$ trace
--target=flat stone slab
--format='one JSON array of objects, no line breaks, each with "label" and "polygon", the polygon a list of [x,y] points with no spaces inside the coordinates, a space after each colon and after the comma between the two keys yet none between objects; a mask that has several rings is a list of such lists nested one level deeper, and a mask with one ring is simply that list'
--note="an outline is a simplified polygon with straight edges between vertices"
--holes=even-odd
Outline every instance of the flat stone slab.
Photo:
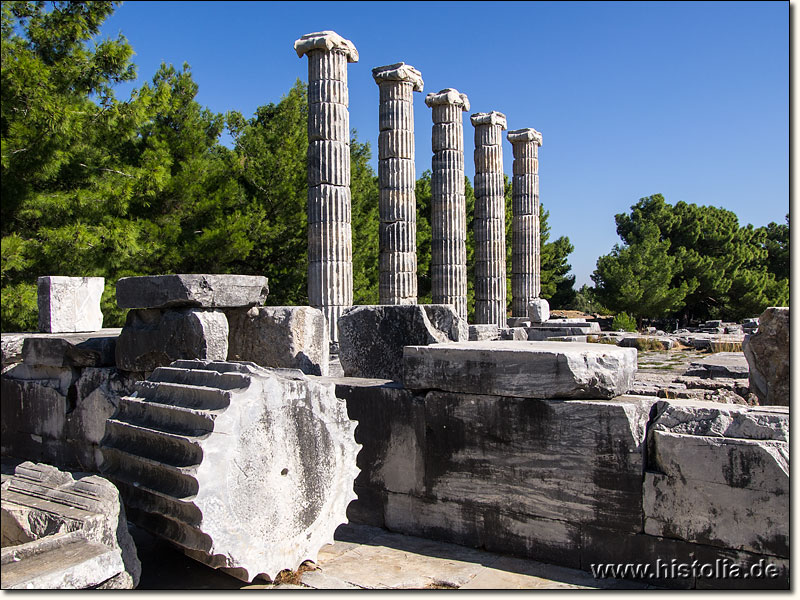
[{"label": "flat stone slab", "polygon": [[549,342],[493,341],[489,342],[462,342],[424,346],[409,346],[404,349],[404,385],[410,389],[436,389],[446,391],[528,398],[609,398],[626,393],[632,383],[636,368],[637,350],[596,344]]},{"label": "flat stone slab", "polygon": [[29,365],[38,366],[65,367],[102,367],[115,365],[115,355],[116,341],[121,332],[121,328],[110,328],[88,333],[32,334],[24,336],[21,354],[22,362]]},{"label": "flat stone slab", "polygon": [[263,305],[269,292],[267,278],[262,276],[218,274],[171,274],[155,276],[129,277],[118,279],[116,287],[117,303],[120,308],[159,308],[182,307],[229,308]]},{"label": "flat stone slab", "polygon": [[726,378],[748,378],[749,372],[749,368],[745,354],[738,352],[719,352],[697,361],[692,362],[685,375],[717,378],[721,377]]}]

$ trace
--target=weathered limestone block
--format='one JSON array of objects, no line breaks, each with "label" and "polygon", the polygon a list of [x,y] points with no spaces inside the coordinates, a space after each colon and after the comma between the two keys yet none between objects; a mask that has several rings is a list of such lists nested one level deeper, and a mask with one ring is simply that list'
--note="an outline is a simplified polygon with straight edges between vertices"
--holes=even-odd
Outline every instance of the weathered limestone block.
[{"label": "weathered limestone block", "polygon": [[346,402],[349,417],[360,423],[355,432],[355,440],[362,446],[358,456],[359,475],[355,483],[355,490],[359,498],[348,506],[348,516],[355,521],[381,527],[385,526],[383,497],[386,491],[398,493],[420,495],[424,494],[425,443],[424,396],[402,388],[398,383],[376,379],[348,378],[327,380],[336,384],[336,396]]},{"label": "weathered limestone block", "polygon": [[148,380],[138,383],[136,395],[121,399],[118,414],[108,422],[103,448],[105,474],[120,487],[131,521],[183,548],[188,556],[247,581],[261,575],[273,578],[283,569],[297,569],[304,560],[315,560],[322,545],[333,542],[333,531],[346,520],[346,507],[355,496],[352,485],[358,473],[356,458],[359,448],[353,438],[356,424],[348,418],[345,403],[335,398],[334,385],[310,378],[298,371],[265,369],[251,363],[184,360],[156,369]]},{"label": "weathered limestone block", "polygon": [[218,308],[263,305],[269,292],[267,277],[263,276],[191,274],[171,274],[155,276],[127,277],[119,279],[116,286],[117,303],[120,308],[143,309],[181,307]]},{"label": "weathered limestone block", "polygon": [[104,287],[104,277],[83,277],[45,276],[38,278],[37,288],[39,319],[39,331],[51,333],[95,331],[102,328],[103,317],[100,307],[101,298]]},{"label": "weathered limestone block", "polygon": [[22,361],[22,350],[24,342],[28,334],[6,333],[2,333],[0,340],[0,351],[2,358],[2,369],[4,370],[8,367],[18,363]]},{"label": "weathered limestone block", "polygon": [[789,406],[789,383],[790,379],[789,366],[789,307],[768,307],[760,317],[757,333],[745,336],[743,350],[749,366],[750,390],[758,396],[760,404]]},{"label": "weathered limestone block", "polygon": [[577,401],[535,400],[437,392],[421,395],[378,380],[344,379],[337,382],[337,395],[347,400],[350,417],[360,420],[356,435],[361,444],[358,511],[353,510],[353,518],[404,533],[519,554],[578,567],[582,566],[576,544],[582,529],[590,525],[606,526],[617,535],[639,532],[642,520],[641,477],[646,426],[653,399],[622,396],[611,401]]},{"label": "weathered limestone block", "polygon": [[340,340],[339,355],[345,376],[382,378],[400,381],[403,375],[403,347],[410,345],[425,345],[435,343],[466,340],[468,335],[466,324],[449,305],[377,305],[353,307],[343,314],[339,321]]},{"label": "weathered limestone block", "polygon": [[478,324],[476,325],[469,325],[469,341],[483,341],[500,340],[500,330],[498,326],[493,324]]},{"label": "weathered limestone block", "polygon": [[120,372],[113,368],[99,368],[87,367],[79,370],[67,367],[45,367],[20,364],[4,372],[2,380],[2,419],[0,423],[3,455],[42,461],[63,468],[97,472],[102,461],[98,445],[104,435],[106,419],[114,413],[120,397],[128,393],[140,375]]},{"label": "weathered limestone block", "polygon": [[270,306],[226,311],[229,327],[227,359],[233,361],[249,361],[265,367],[296,368],[307,374],[318,375],[328,375],[329,351],[328,326],[321,310],[306,306],[288,306],[280,307]]},{"label": "weathered limestone block", "polygon": [[644,484],[645,533],[682,539],[691,542],[788,558],[789,530],[789,452],[788,441],[789,419],[788,410],[750,408],[699,402],[661,401],[658,405],[649,440],[649,465]]},{"label": "weathered limestone block", "polygon": [[532,324],[538,324],[546,322],[550,317],[549,305],[548,301],[542,298],[533,298],[527,302],[527,315]]},{"label": "weathered limestone block", "polygon": [[423,346],[409,346],[404,349],[404,385],[410,389],[436,389],[445,391],[531,398],[611,398],[625,393],[631,385],[636,368],[636,350],[632,349],[580,343],[494,341],[490,342],[464,342]]},{"label": "weathered limestone block", "polygon": [[[643,468],[643,449],[652,398],[624,396],[609,400],[579,400],[569,401],[526,399],[440,392],[429,392],[425,398],[425,481],[427,495],[440,501],[462,503],[482,510],[491,509],[533,518],[568,522],[574,525],[592,524],[622,531],[635,532],[641,529],[641,472]],[[569,539],[562,539],[564,546],[571,543]]]},{"label": "weathered limestone block", "polygon": [[115,354],[116,340],[122,330],[118,328],[109,328],[90,333],[46,334],[30,334],[24,337],[22,349],[22,362],[32,366],[71,367],[102,367],[115,365]]},{"label": "weathered limestone block", "polygon": [[178,359],[191,359],[195,358],[217,360],[227,359],[229,326],[224,312],[213,310],[187,309],[146,309],[129,311],[123,328],[117,340],[116,349],[116,362],[118,368],[129,371],[149,372],[160,366],[165,366]]},{"label": "weathered limestone block", "polygon": [[49,465],[24,462],[16,467],[13,475],[3,477],[2,487],[3,545],[2,588],[7,589],[73,589],[93,587],[108,588],[134,588],[138,584],[141,568],[134,543],[128,531],[125,511],[116,488],[104,478],[83,473],[67,473]]}]

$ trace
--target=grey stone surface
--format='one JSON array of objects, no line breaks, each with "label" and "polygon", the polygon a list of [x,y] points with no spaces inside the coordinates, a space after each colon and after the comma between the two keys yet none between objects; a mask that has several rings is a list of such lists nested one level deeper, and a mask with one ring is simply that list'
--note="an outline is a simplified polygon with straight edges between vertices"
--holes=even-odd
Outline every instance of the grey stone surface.
[{"label": "grey stone surface", "polygon": [[129,371],[149,372],[160,366],[165,366],[178,359],[190,359],[195,358],[217,360],[227,359],[229,326],[224,311],[187,308],[186,309],[156,309],[130,310],[116,344],[116,363],[118,368]]},{"label": "grey stone surface", "polygon": [[475,175],[474,179],[475,203],[473,224],[475,239],[475,323],[480,324],[492,324],[502,327],[506,325],[506,277],[505,204],[501,131],[507,128],[505,115],[496,111],[488,113],[475,113],[470,118],[475,130],[475,149],[474,153]]},{"label": "grey stone surface", "polygon": [[103,317],[100,307],[100,302],[104,287],[104,277],[81,277],[45,276],[38,278],[37,288],[39,319],[39,331],[51,333],[95,331],[102,328]]},{"label": "grey stone surface", "polygon": [[136,395],[123,398],[114,419],[109,419],[103,445],[104,473],[119,486],[132,522],[182,548],[188,556],[247,582],[262,574],[272,579],[283,569],[296,570],[304,560],[316,560],[320,547],[333,541],[333,532],[345,519],[346,506],[355,498],[352,485],[358,473],[356,458],[359,448],[353,438],[356,424],[349,419],[344,402],[336,399],[333,384],[310,378],[295,369],[265,369],[252,363],[184,360],[156,369],[148,380],[138,384]]},{"label": "grey stone surface", "polygon": [[526,317],[509,317],[507,320],[507,327],[511,328],[514,327],[530,327],[531,323],[530,319]]},{"label": "grey stone surface", "polygon": [[[594,332],[591,328],[581,327],[574,324],[569,324],[565,326],[558,327],[554,326],[543,326],[535,325],[524,329],[527,335],[527,339],[531,341],[544,341],[552,337],[577,336],[584,336]],[[592,324],[596,326],[596,322]]]},{"label": "grey stone surface", "polygon": [[413,92],[422,92],[423,82],[420,72],[413,67],[402,62],[372,69],[373,76],[380,89],[379,125],[380,133],[378,148],[379,208],[379,304],[416,304],[417,298],[415,164],[413,107]]},{"label": "grey stone surface", "polygon": [[508,327],[510,328],[500,329],[500,339],[503,340],[528,341],[528,332],[526,327]]},{"label": "grey stone surface", "polygon": [[[2,487],[3,537],[3,589],[18,587],[34,589],[90,587],[113,579],[113,584],[106,587],[133,588],[138,584],[141,568],[135,546],[127,528],[126,514],[117,490],[108,480],[95,475],[63,472],[49,465],[24,462],[16,467],[13,475],[3,478]],[[47,539],[55,534],[68,534],[73,532],[79,534],[66,540]],[[52,565],[53,558],[63,558],[67,564]],[[26,568],[25,561],[30,561],[40,569]]]},{"label": "grey stone surface", "polygon": [[308,245],[308,293],[310,305],[323,311],[327,320],[330,342],[338,342],[338,320],[344,310],[353,304],[353,289],[349,143],[350,137],[347,84],[347,64],[358,61],[358,53],[352,42],[331,31],[307,33],[295,42],[295,49],[299,57],[308,56],[309,107],[308,128],[309,137],[308,160],[308,193],[307,214],[309,226]]},{"label": "grey stone surface", "polygon": [[527,128],[507,132],[507,138],[512,145],[514,158],[513,164],[512,193],[512,316],[519,317],[527,316],[527,306],[531,300],[539,296],[541,290],[540,271],[539,177],[538,170],[538,149],[542,144],[542,136],[537,130]]},{"label": "grey stone surface", "polygon": [[407,346],[404,350],[404,384],[410,389],[436,389],[448,391],[528,398],[608,398],[626,393],[631,385],[636,369],[636,350],[593,344],[542,342],[497,341],[493,342],[464,342],[423,346]]},{"label": "grey stone surface", "polygon": [[118,280],[116,286],[117,303],[120,308],[145,309],[185,307],[208,308],[224,308],[263,305],[269,293],[267,277],[256,276],[217,274],[170,274],[154,276],[126,277]]},{"label": "grey stone surface", "polygon": [[544,298],[532,298],[527,303],[527,316],[533,326],[547,322],[550,317],[549,304]]},{"label": "grey stone surface", "polygon": [[7,333],[3,333],[0,337],[0,351],[2,359],[2,369],[18,363],[22,361],[22,348],[27,334]]},{"label": "grey stone surface", "polygon": [[339,356],[345,376],[383,378],[401,381],[403,372],[403,347],[410,345],[425,345],[434,343],[467,340],[466,325],[449,305],[409,305],[399,306],[377,305],[373,306],[357,306],[350,309],[341,317],[339,323],[340,337]]},{"label": "grey stone surface", "polygon": [[452,304],[460,317],[466,321],[467,317],[466,225],[466,205],[464,183],[464,151],[462,113],[469,110],[469,101],[466,95],[452,88],[448,88],[436,93],[429,93],[425,100],[427,106],[431,107],[433,120],[432,139],[433,158],[432,164],[431,243],[431,277],[433,304]]},{"label": "grey stone surface", "polygon": [[500,329],[497,325],[481,324],[469,325],[469,341],[481,341],[500,340]]},{"label": "grey stone surface", "polygon": [[788,431],[788,412],[770,415],[758,410],[728,408],[721,410],[715,405],[680,406],[675,409],[664,403],[659,403],[660,414],[654,421],[648,444],[650,457],[644,485],[645,534],[673,537],[696,543],[788,558],[789,522],[789,443],[781,439]]},{"label": "grey stone surface", "polygon": [[229,327],[227,360],[236,361],[249,361],[265,367],[296,368],[307,374],[318,375],[329,375],[329,349],[328,328],[324,315],[321,310],[305,306],[270,306],[226,311]]},{"label": "grey stone surface", "polygon": [[118,328],[109,328],[90,333],[40,334],[30,334],[24,337],[24,342],[22,348],[22,362],[34,366],[69,367],[102,367],[115,365],[115,352],[116,340],[122,330]]},{"label": "grey stone surface", "polygon": [[789,361],[789,334],[790,328],[789,307],[768,307],[760,317],[757,333],[746,335],[743,344],[743,349],[749,368],[750,390],[755,393],[761,405],[772,405],[789,406],[789,386],[790,382]]},{"label": "grey stone surface", "polygon": [[692,376],[715,378],[748,378],[749,368],[747,361],[743,353],[737,352],[720,352],[690,363],[685,375]]},{"label": "grey stone surface", "polygon": [[140,375],[120,372],[113,368],[99,368],[41,367],[19,364],[4,372],[2,379],[2,419],[0,423],[3,455],[42,461],[63,468],[97,472],[102,461],[98,445],[105,432],[106,419],[114,413],[120,397],[129,392]]}]

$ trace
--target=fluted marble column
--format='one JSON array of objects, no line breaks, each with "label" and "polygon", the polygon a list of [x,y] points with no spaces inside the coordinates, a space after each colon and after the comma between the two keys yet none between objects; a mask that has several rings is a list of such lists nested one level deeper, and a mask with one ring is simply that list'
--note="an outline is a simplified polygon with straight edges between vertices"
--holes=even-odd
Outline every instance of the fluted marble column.
[{"label": "fluted marble column", "polygon": [[469,110],[470,106],[467,96],[449,87],[437,93],[428,93],[425,102],[432,110],[433,125],[432,136],[432,149],[434,154],[432,159],[431,256],[432,299],[434,304],[450,304],[454,306],[457,314],[466,320],[467,316],[466,222],[463,127],[461,112]]},{"label": "fluted marble column", "polygon": [[542,145],[542,134],[533,128],[508,131],[507,137],[513,149],[512,212],[512,317],[526,317],[528,302],[539,296],[541,290],[540,275],[539,185],[538,166],[538,147]]},{"label": "fluted marble column", "polygon": [[422,92],[424,83],[420,71],[401,62],[395,64],[373,68],[373,76],[380,89],[379,122],[379,157],[378,170],[380,194],[379,209],[380,218],[379,239],[380,244],[379,267],[379,304],[417,304],[417,289],[415,163],[413,92]]},{"label": "fluted marble column", "polygon": [[480,324],[495,324],[501,327],[506,327],[506,255],[505,232],[505,202],[502,145],[502,131],[508,127],[505,114],[493,111],[488,113],[476,113],[471,116],[471,122],[475,129],[475,147],[474,156],[475,172],[474,185],[475,195],[474,222],[475,244],[475,323]]},{"label": "fluted marble column", "polygon": [[343,310],[352,305],[353,292],[351,217],[349,121],[347,75],[347,63],[358,61],[358,53],[352,42],[331,31],[305,34],[293,45],[299,57],[308,56],[308,95],[309,103],[308,126],[308,292],[310,305],[321,309],[327,317],[331,342],[338,342],[337,321]]}]

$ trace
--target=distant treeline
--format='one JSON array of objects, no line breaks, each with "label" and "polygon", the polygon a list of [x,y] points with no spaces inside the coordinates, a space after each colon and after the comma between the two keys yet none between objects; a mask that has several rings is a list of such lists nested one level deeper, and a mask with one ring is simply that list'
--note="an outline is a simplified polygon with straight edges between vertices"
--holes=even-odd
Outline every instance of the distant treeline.
[{"label": "distant treeline", "polygon": [[[278,103],[261,106],[250,119],[234,111],[218,115],[196,103],[197,86],[186,63],[180,70],[166,64],[126,100],[115,98],[113,85],[136,78],[132,49],[123,36],[93,44],[101,23],[115,10],[113,2],[2,2],[1,206],[2,254],[2,331],[23,331],[37,328],[36,280],[39,275],[102,276],[107,280],[102,302],[106,326],[121,326],[125,313],[115,303],[114,284],[119,277],[163,273],[231,273],[267,275],[270,282],[269,304],[307,304],[306,203],[307,87],[299,80]],[[750,316],[770,304],[788,303],[788,224],[740,228],[732,212],[680,203],[673,208],[656,195],[635,205],[632,215],[617,215],[618,231],[626,244],[599,259],[594,278],[597,287],[576,293],[567,258],[574,248],[566,236],[551,241],[546,211],[541,210],[542,294],[555,307],[600,306],[644,316],[685,313],[697,316]],[[351,141],[351,173],[354,303],[370,304],[378,302],[378,186],[369,143],[360,143],[354,130]],[[419,302],[430,302],[430,171],[416,181]],[[467,179],[469,306],[474,311],[473,189]],[[506,234],[509,277],[511,253],[511,189],[506,178]],[[235,140],[231,149],[219,143],[224,130]]]}]

